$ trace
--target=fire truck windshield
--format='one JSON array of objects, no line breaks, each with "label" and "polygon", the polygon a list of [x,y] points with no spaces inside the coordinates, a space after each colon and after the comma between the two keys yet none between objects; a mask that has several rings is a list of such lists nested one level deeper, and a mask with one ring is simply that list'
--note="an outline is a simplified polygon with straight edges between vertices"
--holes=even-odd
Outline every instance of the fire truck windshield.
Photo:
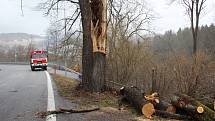
[{"label": "fire truck windshield", "polygon": [[33,54],[32,57],[33,59],[42,58],[46,58],[47,57],[46,54]]}]

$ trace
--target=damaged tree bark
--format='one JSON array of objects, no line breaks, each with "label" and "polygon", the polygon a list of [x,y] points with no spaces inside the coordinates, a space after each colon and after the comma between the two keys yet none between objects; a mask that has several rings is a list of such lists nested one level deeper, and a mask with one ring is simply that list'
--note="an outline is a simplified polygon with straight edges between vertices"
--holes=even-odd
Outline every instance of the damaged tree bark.
[{"label": "damaged tree bark", "polygon": [[92,86],[92,90],[96,92],[101,92],[105,90],[105,75],[106,57],[106,50],[107,32],[107,0],[91,0],[92,21],[91,24],[91,36],[93,44],[93,58],[94,62],[93,65]]}]

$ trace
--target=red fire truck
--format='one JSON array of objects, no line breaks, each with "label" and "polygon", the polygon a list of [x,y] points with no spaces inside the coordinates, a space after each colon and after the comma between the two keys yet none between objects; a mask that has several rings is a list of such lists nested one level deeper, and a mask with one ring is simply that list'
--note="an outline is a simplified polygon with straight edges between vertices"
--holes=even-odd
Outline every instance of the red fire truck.
[{"label": "red fire truck", "polygon": [[30,58],[30,63],[31,69],[33,72],[36,68],[40,68],[44,70],[47,70],[47,63],[48,65],[47,60],[47,51],[41,51],[37,50],[32,52],[31,51]]}]

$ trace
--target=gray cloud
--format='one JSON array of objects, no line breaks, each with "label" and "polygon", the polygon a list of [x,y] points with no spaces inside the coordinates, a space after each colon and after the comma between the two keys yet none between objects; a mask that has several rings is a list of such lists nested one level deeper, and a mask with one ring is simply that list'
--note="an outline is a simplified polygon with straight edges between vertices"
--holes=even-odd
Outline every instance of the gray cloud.
[{"label": "gray cloud", "polygon": [[49,24],[49,22],[48,18],[44,17],[42,12],[40,11],[33,11],[33,8],[41,1],[39,0],[23,0],[23,4],[24,16],[21,16],[20,0],[1,0],[0,9],[0,32],[5,33],[22,32],[34,34],[44,35]]}]

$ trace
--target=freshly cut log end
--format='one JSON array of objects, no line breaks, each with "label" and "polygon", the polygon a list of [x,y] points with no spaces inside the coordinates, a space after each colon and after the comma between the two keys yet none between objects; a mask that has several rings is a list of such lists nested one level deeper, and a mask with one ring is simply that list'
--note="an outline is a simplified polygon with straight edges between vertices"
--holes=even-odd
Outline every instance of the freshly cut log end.
[{"label": "freshly cut log end", "polygon": [[159,99],[155,99],[154,101],[158,104],[159,103],[160,103]]},{"label": "freshly cut log end", "polygon": [[142,109],[142,114],[145,114],[143,115],[150,119],[152,118],[152,116],[155,112],[154,105],[152,103],[148,103],[144,105]]},{"label": "freshly cut log end", "polygon": [[200,113],[200,114],[204,112],[204,108],[202,106],[198,106],[197,108],[197,112]]}]

